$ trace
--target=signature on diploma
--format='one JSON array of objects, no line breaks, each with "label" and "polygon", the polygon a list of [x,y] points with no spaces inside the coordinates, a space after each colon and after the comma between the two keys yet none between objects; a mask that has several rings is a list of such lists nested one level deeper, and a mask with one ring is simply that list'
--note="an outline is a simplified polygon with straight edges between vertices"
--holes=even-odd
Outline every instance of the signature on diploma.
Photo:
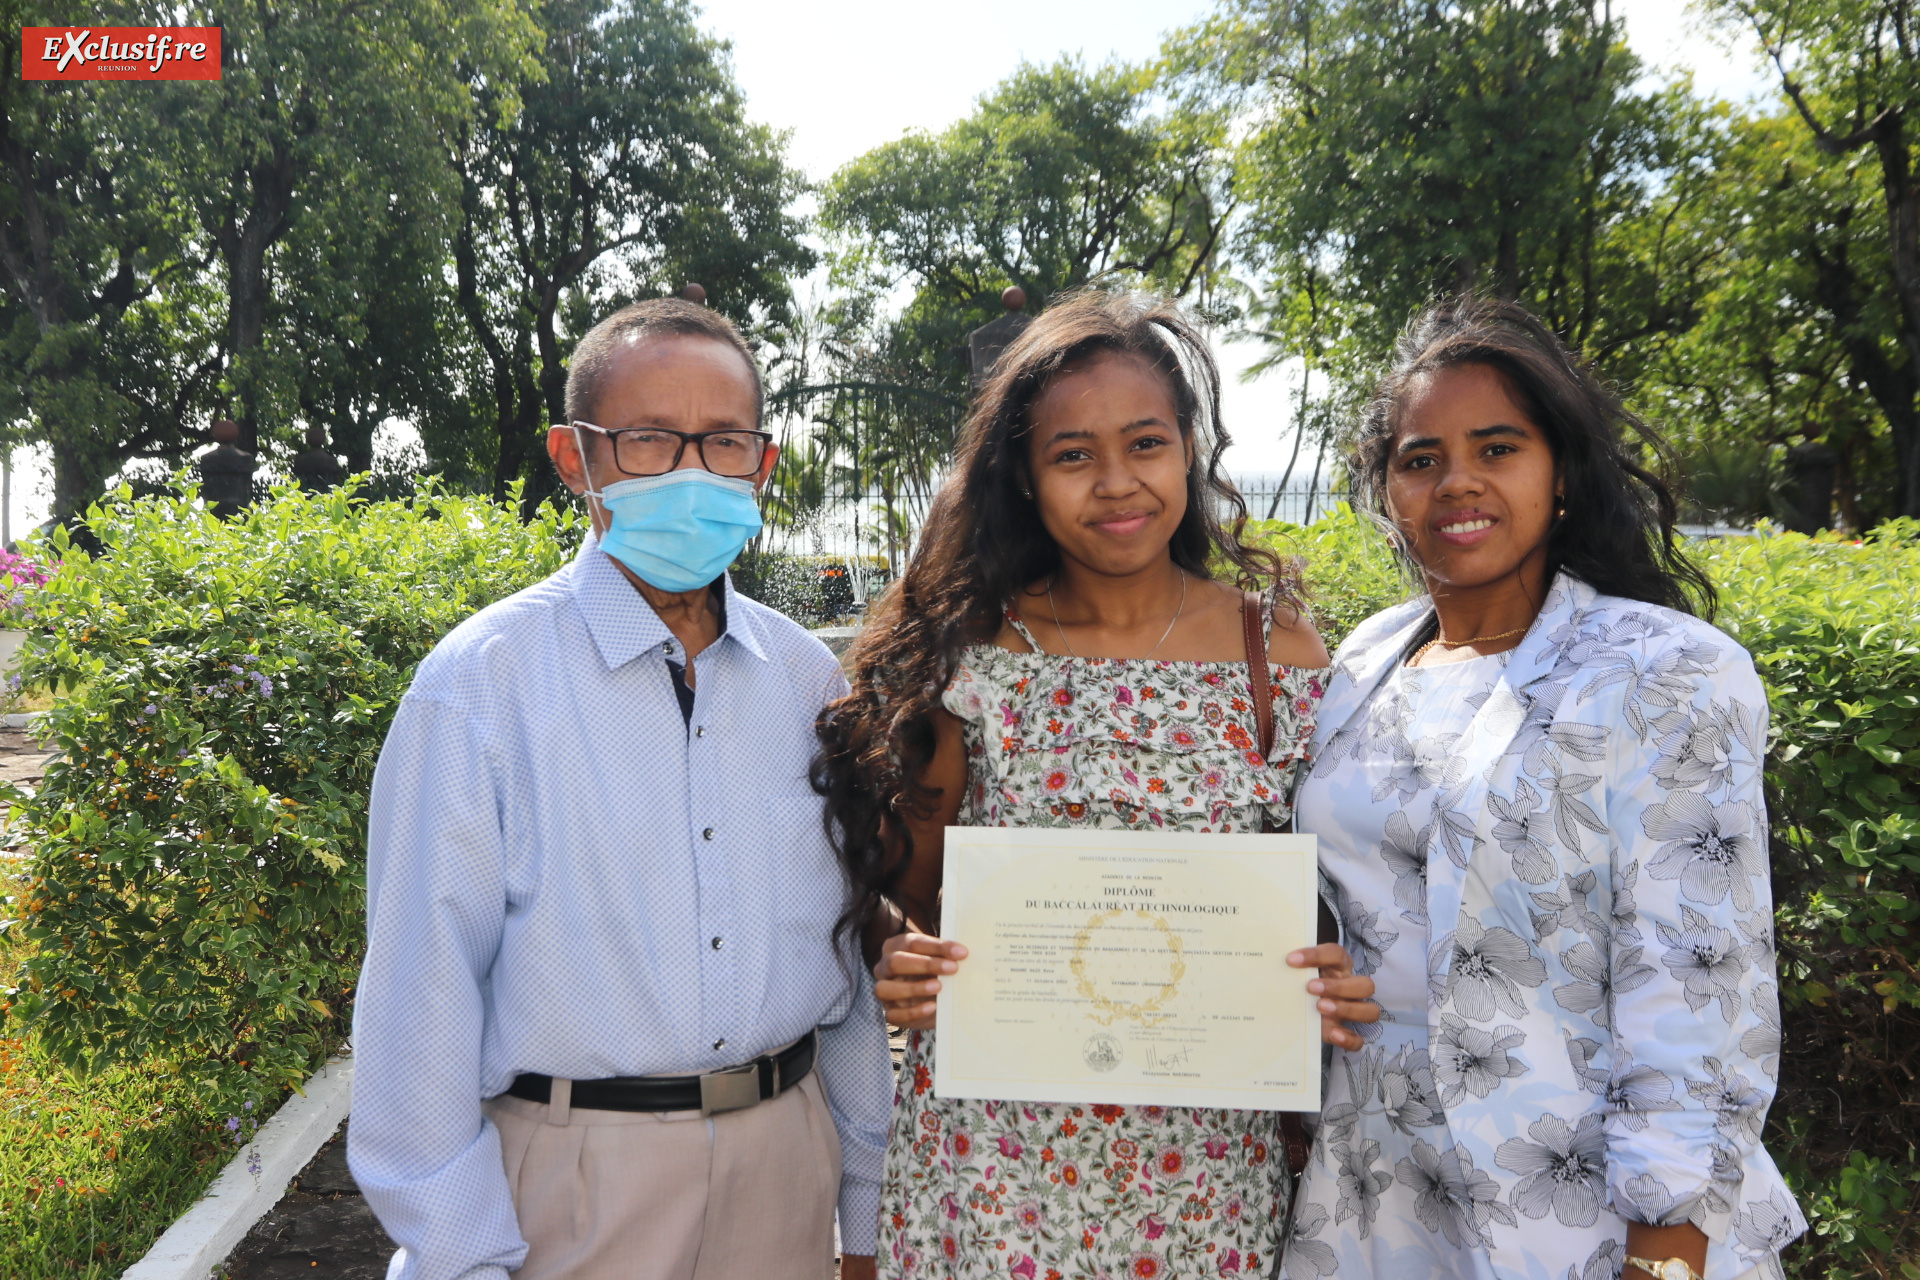
[{"label": "signature on diploma", "polygon": [[1146,1045],[1146,1066],[1147,1070],[1166,1069],[1189,1066],[1191,1062],[1191,1046],[1167,1047],[1151,1044]]}]

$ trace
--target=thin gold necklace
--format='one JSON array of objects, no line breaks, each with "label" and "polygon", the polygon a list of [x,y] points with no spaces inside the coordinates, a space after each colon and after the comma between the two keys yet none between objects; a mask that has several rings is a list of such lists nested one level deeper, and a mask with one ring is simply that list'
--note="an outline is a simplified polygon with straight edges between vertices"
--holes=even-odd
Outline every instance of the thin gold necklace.
[{"label": "thin gold necklace", "polygon": [[1487,643],[1524,635],[1533,626],[1530,622],[1520,627],[1496,634],[1478,636],[1467,640],[1455,641],[1446,640],[1438,635],[1417,649],[1407,665],[1417,667],[1425,656],[1435,645],[1451,649],[1482,643]]},{"label": "thin gold necklace", "polygon": [[[1166,643],[1184,610],[1184,605],[1187,594],[1188,576],[1182,570],[1181,574],[1182,590],[1179,603],[1167,629],[1158,642],[1141,660],[1149,660]],[[1070,656],[1080,657],[1072,647],[1059,620],[1053,596],[1051,579],[1047,591],[1050,610],[1057,631]]]}]

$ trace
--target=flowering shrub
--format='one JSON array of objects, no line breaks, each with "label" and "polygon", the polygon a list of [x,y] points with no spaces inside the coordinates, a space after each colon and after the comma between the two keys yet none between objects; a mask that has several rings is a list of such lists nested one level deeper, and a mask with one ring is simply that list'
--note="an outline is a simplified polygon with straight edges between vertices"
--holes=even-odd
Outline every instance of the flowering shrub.
[{"label": "flowering shrub", "polygon": [[[38,589],[44,586],[50,575],[49,570],[30,557],[0,547],[0,626],[21,630],[33,626],[38,612],[36,605]],[[16,676],[10,680],[10,690],[17,691],[20,687],[20,679]]]},{"label": "flowering shrub", "polygon": [[509,505],[432,493],[411,502],[362,502],[343,490],[313,497],[285,487],[238,520],[222,524],[182,499],[118,496],[87,513],[103,552],[92,558],[57,534],[49,548],[63,567],[35,591],[41,632],[30,640],[22,675],[60,695],[43,731],[62,751],[36,794],[14,800],[11,836],[32,851],[27,875],[0,924],[28,943],[6,997],[13,1033],[28,1029],[69,1065],[159,1059],[225,1080],[296,1082],[344,1038],[362,945],[365,805],[373,767],[393,711],[416,663],[448,629],[483,605],[548,575],[562,564],[579,537],[575,517],[547,512],[523,526]]},{"label": "flowering shrub", "polygon": [[[1812,1234],[1788,1254],[1789,1272],[1800,1277],[1920,1276],[1920,971],[1920,522],[1888,522],[1865,540],[1785,535],[1710,540],[1691,547],[1722,593],[1717,623],[1750,651],[1769,694],[1772,729],[1768,762],[1774,896],[1783,1011],[1781,1076],[1766,1138],[1814,1225]],[[1258,526],[1274,549],[1304,555],[1315,616],[1333,648],[1359,620],[1409,594],[1384,541],[1363,519],[1343,511],[1306,529],[1276,523]]]}]

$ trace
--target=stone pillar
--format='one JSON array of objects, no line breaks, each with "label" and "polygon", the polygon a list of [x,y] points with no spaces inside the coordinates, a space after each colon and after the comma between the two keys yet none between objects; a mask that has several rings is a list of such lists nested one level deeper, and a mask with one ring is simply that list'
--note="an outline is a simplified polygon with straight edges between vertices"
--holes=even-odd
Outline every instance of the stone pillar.
[{"label": "stone pillar", "polygon": [[291,460],[290,469],[303,491],[314,493],[324,492],[338,487],[345,478],[344,466],[328,448],[327,432],[323,426],[313,425],[307,429],[305,437],[308,449]]},{"label": "stone pillar", "polygon": [[969,339],[972,390],[977,394],[990,376],[1001,354],[1024,330],[1031,322],[1031,317],[1023,313],[1027,295],[1019,286],[1010,286],[1000,295],[1006,314],[971,332]]},{"label": "stone pillar", "polygon": [[1811,534],[1830,527],[1833,495],[1840,455],[1830,447],[1816,442],[1807,442],[1787,450],[1787,462],[1793,490],[1793,509],[1786,523],[1795,532]]},{"label": "stone pillar", "polygon": [[216,446],[197,458],[195,464],[201,478],[201,496],[216,517],[226,520],[237,514],[253,502],[252,478],[257,466],[255,455],[235,447],[241,431],[238,424],[229,419],[215,421],[211,433]]}]

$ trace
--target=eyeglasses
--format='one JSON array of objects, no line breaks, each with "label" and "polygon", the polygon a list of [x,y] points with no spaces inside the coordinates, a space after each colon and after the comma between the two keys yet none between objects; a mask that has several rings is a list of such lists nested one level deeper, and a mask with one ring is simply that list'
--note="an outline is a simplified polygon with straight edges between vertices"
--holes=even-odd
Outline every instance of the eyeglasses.
[{"label": "eyeglasses", "polygon": [[754,430],[731,430],[697,433],[688,433],[653,427],[611,430],[583,421],[573,421],[572,426],[607,436],[612,441],[615,465],[624,474],[640,477],[663,475],[678,468],[689,443],[695,444],[703,467],[713,474],[734,478],[750,478],[759,472],[772,437],[771,433]]}]

